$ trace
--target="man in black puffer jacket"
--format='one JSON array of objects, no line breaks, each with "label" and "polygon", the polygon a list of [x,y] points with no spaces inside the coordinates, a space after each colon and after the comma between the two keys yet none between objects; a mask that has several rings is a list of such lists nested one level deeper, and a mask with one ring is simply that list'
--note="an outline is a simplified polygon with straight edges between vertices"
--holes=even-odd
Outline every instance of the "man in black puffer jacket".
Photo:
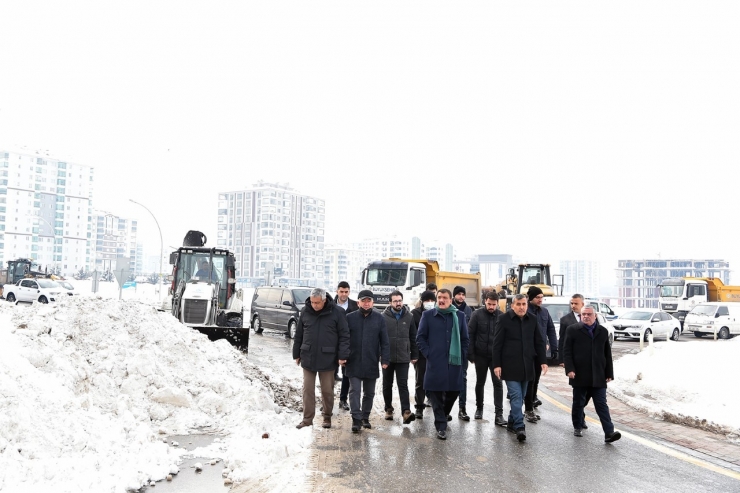
[{"label": "man in black puffer jacket", "polygon": [[348,326],[344,310],[338,308],[324,289],[314,288],[307,300],[299,318],[294,339],[293,358],[303,369],[303,420],[297,425],[299,429],[313,424],[315,413],[315,381],[318,374],[322,394],[323,420],[322,427],[331,428],[331,418],[334,405],[334,394],[333,389],[335,368],[345,363],[350,354]]},{"label": "man in black puffer jacket", "polygon": [[468,325],[470,339],[469,360],[475,365],[476,375],[475,393],[476,397],[476,406],[475,419],[482,419],[483,415],[484,391],[487,375],[490,370],[493,383],[494,391],[495,425],[506,426],[507,422],[503,417],[503,385],[501,380],[494,374],[492,360],[494,335],[497,323],[497,319],[502,313],[498,308],[498,296],[495,291],[491,291],[486,294],[485,301],[485,307],[477,310],[473,314]]},{"label": "man in black puffer jacket", "polygon": [[387,368],[383,370],[383,395],[385,404],[386,420],[392,420],[394,410],[392,406],[392,390],[394,378],[394,373],[398,387],[401,406],[403,423],[407,424],[415,419],[415,415],[411,412],[408,385],[408,379],[409,363],[416,364],[419,352],[416,343],[417,330],[412,314],[403,306],[403,294],[397,290],[390,293],[390,305],[383,312],[386,322],[390,346],[390,363]]}]

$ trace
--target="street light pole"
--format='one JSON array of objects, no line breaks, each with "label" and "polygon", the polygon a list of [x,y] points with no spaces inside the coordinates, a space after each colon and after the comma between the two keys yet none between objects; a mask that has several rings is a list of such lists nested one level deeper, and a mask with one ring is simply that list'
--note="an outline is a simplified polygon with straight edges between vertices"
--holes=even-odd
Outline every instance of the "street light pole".
[{"label": "street light pole", "polygon": [[144,205],[132,199],[129,199],[131,202],[141,206],[150,213],[156,224],[158,228],[160,237],[160,245],[159,268],[159,274],[158,278],[159,286],[159,301],[163,300],[162,299],[162,272],[163,250],[163,242],[161,229],[157,220],[153,213]]}]

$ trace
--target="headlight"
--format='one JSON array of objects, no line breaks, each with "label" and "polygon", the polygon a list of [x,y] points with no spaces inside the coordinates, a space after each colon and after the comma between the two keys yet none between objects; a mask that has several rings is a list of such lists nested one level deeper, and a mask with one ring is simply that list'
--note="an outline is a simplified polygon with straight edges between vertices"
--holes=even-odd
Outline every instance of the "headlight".
[{"label": "headlight", "polygon": [[713,320],[709,321],[707,321],[706,324],[709,325],[714,325],[715,321]]}]

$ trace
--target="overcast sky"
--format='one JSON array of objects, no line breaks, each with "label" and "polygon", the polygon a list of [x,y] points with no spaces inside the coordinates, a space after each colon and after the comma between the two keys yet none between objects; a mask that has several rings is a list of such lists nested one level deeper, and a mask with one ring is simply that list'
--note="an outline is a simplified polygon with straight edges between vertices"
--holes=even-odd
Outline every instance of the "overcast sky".
[{"label": "overcast sky", "polygon": [[127,201],[130,197],[150,207],[163,227],[166,245],[179,245],[187,229],[200,229],[216,242],[217,193],[249,186],[260,179],[289,183],[302,192],[327,199],[327,240],[350,241],[383,233],[416,235],[448,241],[464,253],[508,253],[534,261],[580,258],[607,261],[638,257],[724,257],[737,264],[738,225],[735,216],[740,147],[740,2],[488,2],[192,2],[0,1],[0,147],[39,149],[95,168],[94,207],[138,219],[149,250],[159,249],[159,237],[146,212]]}]

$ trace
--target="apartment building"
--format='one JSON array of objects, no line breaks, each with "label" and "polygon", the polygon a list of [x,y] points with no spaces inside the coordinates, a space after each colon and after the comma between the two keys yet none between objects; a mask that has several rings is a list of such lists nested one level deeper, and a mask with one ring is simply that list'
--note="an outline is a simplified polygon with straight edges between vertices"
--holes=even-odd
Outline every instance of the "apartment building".
[{"label": "apartment building", "polygon": [[326,288],[334,290],[340,281],[347,281],[350,285],[353,297],[355,296],[360,288],[362,270],[368,265],[363,251],[351,245],[327,245],[324,249],[325,269],[324,276],[328,283]]},{"label": "apartment building", "polygon": [[137,259],[138,252],[137,243],[137,220],[124,218],[113,214],[101,211],[95,211],[93,215],[94,233],[93,247],[94,251],[94,268],[100,272],[105,272],[109,270],[119,269],[122,267],[115,261],[121,257],[129,258],[129,271],[133,274],[142,274],[137,269],[137,263],[140,267],[143,259]]},{"label": "apartment building", "polygon": [[564,260],[559,262],[559,273],[563,275],[563,294],[570,294],[579,293],[587,296],[598,296],[600,293],[600,263],[595,261],[585,260]]},{"label": "apartment building", "polygon": [[91,235],[92,198],[94,178],[92,167],[62,160],[50,156],[45,152],[0,150],[0,262],[4,263],[15,258],[30,258],[36,260],[42,268],[64,275],[71,275],[80,270],[89,268],[92,264]]}]

